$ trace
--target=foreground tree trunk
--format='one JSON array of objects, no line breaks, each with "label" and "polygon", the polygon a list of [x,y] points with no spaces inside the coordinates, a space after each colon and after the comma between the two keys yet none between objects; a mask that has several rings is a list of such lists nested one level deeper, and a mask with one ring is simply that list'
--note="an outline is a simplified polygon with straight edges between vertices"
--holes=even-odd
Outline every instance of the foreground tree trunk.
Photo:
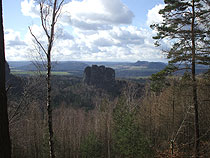
[{"label": "foreground tree trunk", "polygon": [[51,158],[55,158],[54,143],[53,136],[54,138],[53,126],[52,117],[52,113],[51,98],[51,61],[50,52],[49,55],[47,58],[48,58],[47,69],[47,104],[48,120],[48,124],[49,138],[50,152],[50,156]]},{"label": "foreground tree trunk", "polygon": [[54,31],[56,14],[57,0],[54,1],[52,17],[51,30],[50,36],[48,36],[48,42],[47,59],[47,103],[48,121],[49,138],[50,152],[50,156],[51,158],[55,158],[54,143],[54,136],[53,129],[52,114],[51,97],[51,52],[53,44],[54,36]]},{"label": "foreground tree trunk", "polygon": [[0,0],[0,158],[11,158],[11,147],[9,131],[8,113],[7,110],[7,98],[5,86],[5,62],[6,64],[5,57],[4,38],[3,24],[2,9],[2,0]]}]

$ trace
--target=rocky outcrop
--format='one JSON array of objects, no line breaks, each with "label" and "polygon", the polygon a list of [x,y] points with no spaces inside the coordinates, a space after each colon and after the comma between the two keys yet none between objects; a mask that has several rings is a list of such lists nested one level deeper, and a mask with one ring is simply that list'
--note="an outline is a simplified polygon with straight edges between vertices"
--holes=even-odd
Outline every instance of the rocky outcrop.
[{"label": "rocky outcrop", "polygon": [[8,63],[6,61],[5,66],[5,72],[6,80],[10,79],[9,78],[10,73],[10,69]]},{"label": "rocky outcrop", "polygon": [[114,85],[115,83],[115,70],[111,68],[107,68],[104,66],[91,65],[93,66],[91,67],[89,66],[85,68],[84,73],[84,83],[88,84],[89,85],[93,85],[98,87],[105,88],[105,89],[109,87]]},{"label": "rocky outcrop", "polygon": [[12,94],[18,96],[20,96],[23,92],[23,86],[24,84],[22,79],[21,78],[10,73],[11,72],[10,69],[8,62],[6,62],[5,65],[5,75],[6,83],[6,87],[10,87],[8,93],[8,94]]}]

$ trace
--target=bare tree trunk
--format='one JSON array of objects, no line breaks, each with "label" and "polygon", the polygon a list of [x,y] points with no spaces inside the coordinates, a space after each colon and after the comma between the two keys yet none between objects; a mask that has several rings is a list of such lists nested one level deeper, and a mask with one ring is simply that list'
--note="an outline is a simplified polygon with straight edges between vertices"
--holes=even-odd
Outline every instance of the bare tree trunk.
[{"label": "bare tree trunk", "polygon": [[51,97],[51,52],[53,44],[54,36],[54,31],[56,14],[57,0],[55,0],[54,3],[53,8],[51,30],[50,38],[48,38],[48,43],[47,60],[47,103],[48,121],[49,138],[50,152],[50,156],[51,158],[55,158],[54,143],[54,136],[53,129],[52,114]]},{"label": "bare tree trunk", "polygon": [[7,99],[5,83],[5,63],[6,63],[5,59],[5,55],[4,38],[3,22],[2,11],[2,0],[0,0],[0,158],[11,158],[11,145],[9,131],[8,110],[7,112]]},{"label": "bare tree trunk", "polygon": [[199,157],[199,126],[198,109],[197,92],[197,87],[195,73],[195,48],[196,50],[195,45],[195,35],[194,31],[195,21],[195,4],[194,6],[195,1],[193,0],[192,1],[192,23],[191,27],[192,37],[192,73],[193,89],[193,96],[194,112],[194,137],[195,141],[194,146],[194,157],[197,158]]},{"label": "bare tree trunk", "polygon": [[[48,0],[44,1],[39,1],[40,9],[40,14],[41,24],[46,36],[48,40],[47,50],[43,45],[32,32],[31,28],[29,27],[30,32],[37,44],[45,54],[47,59],[47,78],[46,76],[47,84],[47,105],[48,123],[49,140],[50,152],[50,158],[55,158],[54,143],[54,142],[53,121],[51,101],[51,53],[53,45],[55,33],[55,25],[61,12],[61,8],[64,1],[65,0],[60,0],[62,1],[58,2],[59,0],[50,1],[52,0]],[[49,18],[50,17],[53,19],[49,20]],[[50,12],[50,11],[52,7],[52,12]]]},{"label": "bare tree trunk", "polygon": [[52,116],[51,98],[51,59],[49,54],[48,58],[47,69],[47,105],[48,119],[48,123],[49,139],[50,153],[50,157],[53,158],[55,158],[54,143],[53,137],[54,137],[53,129]]}]

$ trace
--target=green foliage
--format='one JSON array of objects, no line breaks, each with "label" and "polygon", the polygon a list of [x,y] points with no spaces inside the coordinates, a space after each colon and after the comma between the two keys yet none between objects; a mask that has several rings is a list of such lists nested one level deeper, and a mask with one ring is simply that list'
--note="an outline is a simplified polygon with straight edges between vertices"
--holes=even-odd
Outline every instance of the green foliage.
[{"label": "green foliage", "polygon": [[76,78],[65,76],[53,76],[52,81],[52,100],[53,106],[60,106],[58,105],[65,102],[65,105],[74,107],[78,108],[83,107],[87,109],[92,109],[94,108],[93,99],[96,95],[97,97],[97,92],[94,88],[86,86],[87,85],[82,84],[81,78]]},{"label": "green foliage", "polygon": [[116,107],[114,111],[114,131],[113,135],[114,147],[115,156],[119,157],[128,158],[147,157],[151,157],[151,152],[149,147],[149,143],[147,141],[143,136],[143,135],[140,130],[140,129],[135,121],[135,109],[134,111],[129,108],[125,103],[125,99],[121,98],[116,106]]},{"label": "green foliage", "polygon": [[176,66],[169,64],[171,65],[169,65],[164,69],[161,71],[157,73],[152,75],[150,79],[151,83],[150,87],[153,92],[159,93],[166,87],[170,85],[168,81],[167,80],[167,76],[171,74],[178,69],[176,68],[178,67],[174,67]]},{"label": "green foliage", "polygon": [[[194,0],[196,1],[188,0],[185,1],[181,0],[165,0],[165,7],[159,12],[162,16],[164,20],[159,24],[154,24],[150,27],[158,31],[157,35],[153,38],[157,40],[155,43],[157,46],[161,45],[160,41],[165,38],[171,41],[172,47],[167,52],[167,57],[171,63],[183,63],[190,64],[193,62],[192,51],[195,49],[196,53],[195,58],[196,64],[210,65],[210,52],[209,48],[210,40],[210,32],[209,28],[210,24],[209,20],[210,18],[210,11],[208,8],[210,5],[208,1],[204,0]],[[195,42],[195,47],[194,49],[193,43],[193,39]]]},{"label": "green foliage", "polygon": [[89,132],[89,135],[85,137],[85,138],[81,143],[80,148],[80,152],[83,158],[101,158],[103,154],[102,155],[103,146],[101,142],[97,136],[96,137],[95,133],[91,132],[90,134]]},{"label": "green foliage", "polygon": [[182,77],[182,80],[180,81],[190,81],[191,79],[191,74],[189,72],[185,72]]}]

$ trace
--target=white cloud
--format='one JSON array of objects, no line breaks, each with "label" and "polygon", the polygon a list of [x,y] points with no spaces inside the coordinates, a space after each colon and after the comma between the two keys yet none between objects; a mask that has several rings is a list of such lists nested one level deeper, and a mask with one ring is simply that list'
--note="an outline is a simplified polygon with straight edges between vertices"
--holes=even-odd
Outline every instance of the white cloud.
[{"label": "white cloud", "polygon": [[[153,60],[163,61],[163,57],[158,49],[153,45],[152,34],[150,31],[133,26],[127,26],[129,27],[121,26],[116,26],[109,30],[102,30],[92,31],[85,34],[84,30],[74,29],[71,31],[75,34],[73,38],[68,31],[61,30],[61,36],[55,41],[54,46],[53,53],[52,51],[53,60],[74,60],[85,61],[89,60],[94,61],[133,61],[142,60],[155,61]],[[31,60],[33,56],[37,57],[37,51],[34,46],[33,39],[29,32],[28,32],[22,42],[27,43],[27,45],[15,46],[7,45],[7,59],[12,60],[20,60],[21,58],[27,60]],[[42,31],[41,27],[37,25],[34,25],[31,27],[33,32],[38,38],[41,42],[46,48],[46,40]],[[15,36],[13,40],[18,39]],[[11,38],[9,35],[7,39]]]},{"label": "white cloud", "polygon": [[[62,7],[62,11],[60,23],[69,25],[80,28],[81,29],[89,30],[93,30],[100,29],[100,30],[111,29],[111,25],[127,24],[131,24],[133,19],[134,15],[125,4],[122,3],[121,0],[84,0],[80,1],[76,0],[70,1],[72,2],[67,3]],[[37,5],[36,4],[34,0],[25,0],[21,2],[21,10],[24,16],[30,16],[34,18],[39,16],[39,6]]]},{"label": "white cloud", "polygon": [[21,40],[20,37],[20,33],[15,31],[11,29],[5,29],[5,53],[8,60],[21,60],[25,59],[26,56],[25,55],[26,51],[25,50],[27,47],[27,43],[26,45],[25,41]]},{"label": "white cloud", "polygon": [[147,21],[146,24],[149,26],[156,23],[159,23],[163,21],[163,17],[159,14],[159,11],[164,8],[165,5],[163,4],[158,4],[160,5],[156,5],[155,7],[148,11],[147,17]]},{"label": "white cloud", "polygon": [[81,29],[90,30],[97,30],[95,29],[102,30],[111,29],[110,25],[129,24],[131,24],[134,16],[127,6],[122,3],[121,0],[89,0],[77,1],[73,0],[73,1],[66,4],[63,8],[63,12],[64,14],[62,19],[64,23],[66,23],[72,25]]},{"label": "white cloud", "polygon": [[[53,60],[76,60],[108,61],[135,61],[139,60],[158,61],[164,61],[163,56],[159,48],[154,47],[152,36],[154,35],[151,30],[143,29],[132,25],[132,22],[134,15],[121,0],[74,0],[64,5],[62,12],[62,16],[56,29],[56,35],[57,39],[54,43],[53,56]],[[35,53],[34,41],[29,31],[25,36],[24,40],[20,40],[19,33],[13,31],[14,37],[10,36],[7,37],[7,51],[9,52],[7,55],[7,59],[12,60],[21,60],[19,59],[29,60],[32,53]],[[36,17],[38,16],[39,12],[34,0],[25,0],[21,3],[22,9],[22,13],[27,16]],[[152,23],[161,21],[161,17],[158,13],[159,9],[163,7],[161,4],[148,11],[148,16],[147,25]],[[33,25],[31,28],[33,32],[45,47],[47,46],[47,40],[41,26]],[[64,29],[61,24],[64,24],[68,26],[69,31]],[[17,50],[14,49],[18,46],[13,47],[16,41],[19,45]],[[25,45],[21,45],[22,41]],[[18,58],[14,58],[18,55]],[[14,43],[10,42],[13,40]]]},{"label": "white cloud", "polygon": [[94,32],[92,31],[85,34],[83,30],[76,29],[74,32],[76,38],[74,40],[70,40],[60,41],[56,46],[56,54],[60,52],[60,60],[90,60],[95,61],[93,60],[102,61],[129,61],[144,60],[155,61],[153,60],[163,61],[163,57],[158,49],[153,45],[152,34],[151,32],[145,29],[141,29],[134,26],[127,26],[129,27],[121,26],[116,26],[109,30],[98,30]]},{"label": "white cloud", "polygon": [[24,16],[32,16],[30,17],[35,18],[39,17],[39,6],[37,5],[36,4],[34,0],[25,0],[21,2],[21,12],[22,12]]},{"label": "white cloud", "polygon": [[14,47],[18,46],[22,46],[26,45],[26,43],[20,39],[20,33],[18,32],[16,32],[10,29],[6,29],[5,32],[5,45],[7,46],[11,46],[11,47],[15,46]]}]

